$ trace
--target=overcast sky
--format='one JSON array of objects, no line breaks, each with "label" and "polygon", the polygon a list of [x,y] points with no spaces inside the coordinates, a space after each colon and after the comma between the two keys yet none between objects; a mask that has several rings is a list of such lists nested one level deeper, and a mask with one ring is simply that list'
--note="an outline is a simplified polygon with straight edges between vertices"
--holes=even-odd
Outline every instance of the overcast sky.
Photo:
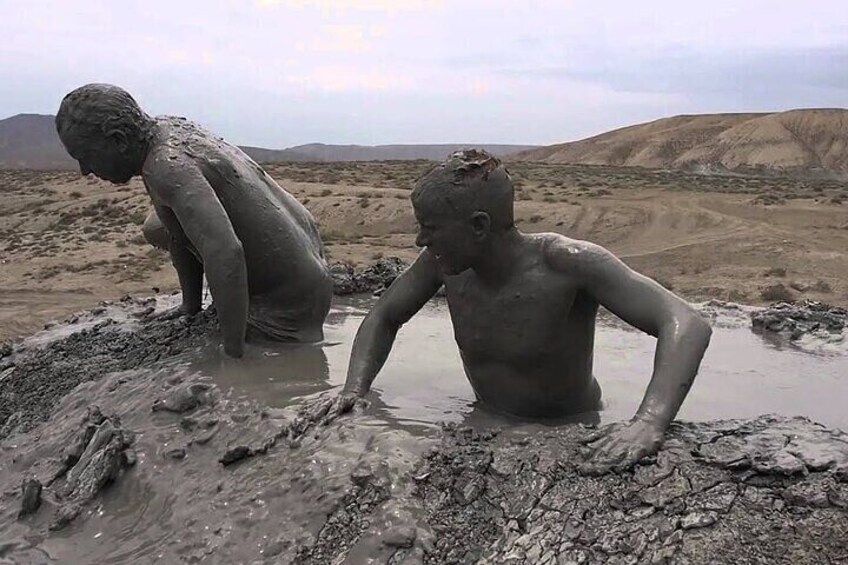
[{"label": "overcast sky", "polygon": [[274,0],[190,1],[0,0],[0,118],[24,112],[55,114],[64,93],[87,82],[110,82],[128,89],[148,113],[188,116],[235,143],[278,148],[311,142],[371,144],[461,142],[546,144],[577,139],[617,127],[682,113],[770,111],[801,107],[848,107],[848,7],[845,0],[551,0]]}]

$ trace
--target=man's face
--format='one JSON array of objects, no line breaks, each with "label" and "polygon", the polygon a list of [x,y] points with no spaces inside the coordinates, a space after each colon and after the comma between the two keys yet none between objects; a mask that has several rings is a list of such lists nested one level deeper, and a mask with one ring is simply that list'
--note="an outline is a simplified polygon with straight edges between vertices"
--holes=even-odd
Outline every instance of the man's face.
[{"label": "man's face", "polygon": [[415,215],[418,225],[418,233],[416,239],[416,245],[420,247],[426,247],[433,255],[442,271],[448,275],[456,275],[475,265],[479,247],[476,243],[470,220],[462,217],[456,212],[452,210],[442,210],[428,202],[427,204],[418,203],[413,205]]},{"label": "man's face", "polygon": [[86,175],[93,173],[98,177],[116,184],[122,184],[128,182],[137,172],[137,167],[130,157],[126,147],[122,148],[116,140],[105,135],[83,137],[77,134],[66,133],[60,137],[68,152],[79,164],[81,174]]}]

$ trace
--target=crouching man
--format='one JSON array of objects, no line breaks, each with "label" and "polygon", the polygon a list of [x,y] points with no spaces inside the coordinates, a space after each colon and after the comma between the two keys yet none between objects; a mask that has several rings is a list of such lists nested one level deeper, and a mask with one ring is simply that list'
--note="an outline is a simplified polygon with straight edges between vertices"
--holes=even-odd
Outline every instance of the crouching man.
[{"label": "crouching man", "polygon": [[168,248],[182,289],[182,304],[174,314],[189,315],[201,310],[203,275],[207,280],[220,324],[225,352],[232,357],[242,357],[248,325],[270,339],[311,342],[323,339],[322,326],[332,299],[332,283],[317,227],[309,212],[238,148],[181,117],[148,117],[127,92],[113,85],[90,84],[74,90],[64,98],[56,118],[57,131],[68,153],[79,162],[81,174],[93,174],[112,183],[123,183],[140,174],[155,210],[144,226],[145,237],[155,245]]},{"label": "crouching man", "polygon": [[601,390],[592,372],[596,314],[600,304],[639,329],[658,338],[652,378],[637,413],[630,421],[606,426],[593,439],[594,454],[589,472],[627,467],[658,450],[693,381],[710,339],[711,328],[687,303],[652,280],[634,271],[601,246],[552,233],[524,234],[515,227],[513,213],[513,184],[506,169],[497,159],[480,150],[458,152],[420,178],[412,194],[412,203],[419,228],[416,244],[424,248],[413,265],[390,286],[362,322],[353,345],[346,383],[334,407],[335,414],[346,412],[368,391],[387,357],[399,329],[444,285],[455,336],[467,377],[481,404],[497,411],[530,418],[558,417],[601,409]]}]

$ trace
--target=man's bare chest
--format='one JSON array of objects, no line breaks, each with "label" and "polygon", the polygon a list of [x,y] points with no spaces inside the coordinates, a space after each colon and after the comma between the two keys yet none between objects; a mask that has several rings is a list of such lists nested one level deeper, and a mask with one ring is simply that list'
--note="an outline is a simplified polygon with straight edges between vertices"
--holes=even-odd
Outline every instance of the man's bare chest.
[{"label": "man's bare chest", "polygon": [[465,356],[484,356],[488,358],[514,362],[537,357],[550,351],[552,343],[560,341],[565,329],[577,291],[576,287],[563,277],[544,276],[531,272],[508,284],[496,289],[487,288],[474,280],[446,281],[446,290],[457,343]]}]

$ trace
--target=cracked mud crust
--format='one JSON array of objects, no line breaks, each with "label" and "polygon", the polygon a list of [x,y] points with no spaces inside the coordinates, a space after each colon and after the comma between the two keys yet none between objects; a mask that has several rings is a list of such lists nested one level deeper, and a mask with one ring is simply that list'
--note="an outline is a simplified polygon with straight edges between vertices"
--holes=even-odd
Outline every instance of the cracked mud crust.
[{"label": "cracked mud crust", "polygon": [[[655,459],[626,474],[597,477],[580,476],[575,467],[584,458],[578,441],[582,429],[570,426],[524,435],[475,431],[469,428],[445,427],[441,444],[426,454],[413,472],[414,489],[409,503],[419,506],[423,515],[416,528],[424,533],[418,558],[407,548],[398,548],[388,562],[547,564],[578,563],[839,563],[848,558],[848,437],[801,418],[762,417],[755,420],[673,425],[664,448]],[[343,524],[365,521],[373,505],[374,490],[352,489],[344,509],[330,516],[315,545],[299,555],[301,563],[336,563],[345,557],[349,546],[350,528],[343,529],[343,543],[328,543],[325,531],[337,531],[340,512]]]}]

